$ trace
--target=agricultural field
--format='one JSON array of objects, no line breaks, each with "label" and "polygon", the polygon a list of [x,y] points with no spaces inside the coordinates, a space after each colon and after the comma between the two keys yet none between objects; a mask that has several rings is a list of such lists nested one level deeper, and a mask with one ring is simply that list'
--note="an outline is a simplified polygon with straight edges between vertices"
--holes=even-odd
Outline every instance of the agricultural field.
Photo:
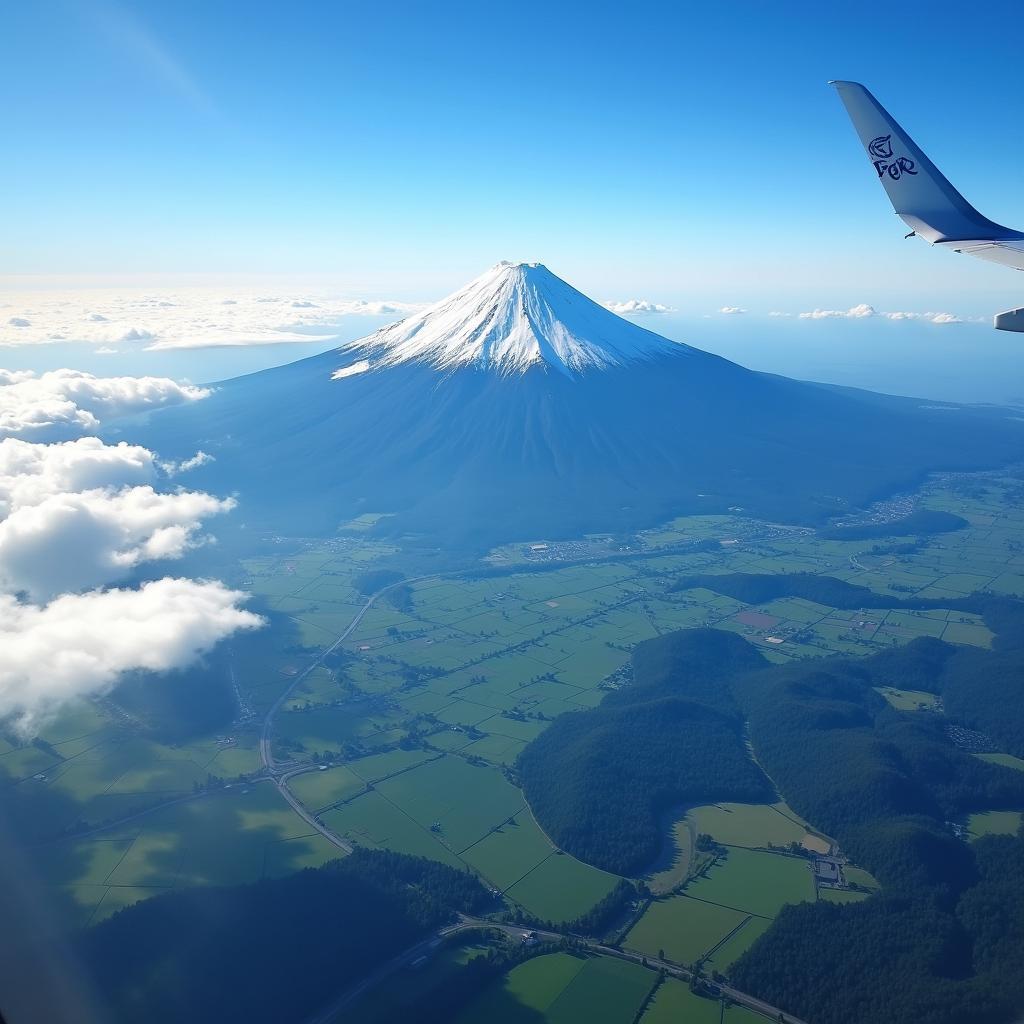
[{"label": "agricultural field", "polygon": [[[656,957],[662,951],[666,957],[684,965],[704,959],[723,974],[766,929],[775,915],[786,903],[815,900],[815,887],[809,862],[803,858],[765,852],[734,845],[717,861],[684,886],[681,893],[654,900],[624,939],[625,946]],[[713,828],[755,845],[763,845],[766,834],[797,843],[805,830],[792,819],[784,818],[776,808],[765,805],[726,805],[696,809],[707,828],[700,829],[718,837]],[[740,826],[728,816],[742,812],[725,808],[751,809]],[[781,834],[772,814],[788,822],[792,830]]]},{"label": "agricultural field", "polygon": [[483,992],[457,1019],[459,1024],[511,1024],[545,1021],[551,1024],[572,1024],[581,1020],[597,1024],[632,1024],[641,1005],[656,983],[657,974],[635,964],[607,957],[580,957],[560,952],[536,957],[516,967]]},{"label": "agricultural field", "polygon": [[686,816],[693,832],[709,834],[718,842],[727,846],[750,848],[787,847],[792,843],[801,844],[810,836],[817,835],[808,829],[805,823],[784,803],[768,805],[727,803],[692,808]]},{"label": "agricultural field", "polygon": [[[889,551],[884,542],[825,540],[806,529],[764,524],[735,515],[676,519],[617,547],[605,536],[555,544],[539,555],[518,544],[491,554],[491,576],[458,572],[422,577],[367,607],[360,576],[383,565],[401,570],[403,552],[373,537],[374,513],[359,517],[333,540],[280,543],[278,550],[243,560],[230,583],[249,592],[273,626],[232,648],[231,675],[239,700],[238,718],[220,729],[171,742],[155,740],[115,698],[67,709],[30,745],[9,736],[0,741],[0,779],[8,782],[5,810],[28,840],[41,843],[44,878],[68,898],[74,922],[175,885],[250,879],[327,859],[340,852],[292,809],[260,775],[259,735],[267,712],[287,693],[270,730],[274,757],[290,767],[328,767],[291,777],[291,793],[326,828],[351,841],[419,853],[473,870],[542,920],[570,921],[611,890],[617,879],[558,852],[537,827],[508,773],[520,751],[559,715],[594,706],[620,682],[635,644],[670,630],[707,624],[745,635],[774,663],[840,653],[867,654],[925,635],[986,647],[992,638],[978,618],[958,612],[844,611],[790,597],[750,606],[708,590],[674,591],[672,585],[681,574],[798,571],[827,574],[894,596],[961,596],[980,586],[1001,593],[1024,593],[1024,556],[1013,543],[1024,528],[1024,511],[1006,497],[1018,483],[992,474],[968,494],[952,478],[931,480],[917,497],[921,507],[953,511],[969,520],[971,527]],[[786,900],[814,898],[804,863],[750,848],[802,840],[807,827],[780,806],[753,810],[694,809],[706,831],[732,846],[726,862],[689,886],[687,896],[767,918]],[[690,871],[690,839],[678,830],[676,855],[658,885],[678,886]],[[346,633],[328,663],[306,670]],[[253,799],[265,809],[250,816],[240,808]],[[994,753],[984,757],[1023,768],[1024,763]],[[216,855],[218,846],[237,854],[229,865]]]},{"label": "agricultural field", "polygon": [[809,864],[804,858],[749,850],[734,847],[700,877],[688,884],[685,890],[687,896],[760,917],[774,917],[784,904],[815,900],[815,888]]},{"label": "agricultural field", "polygon": [[196,885],[226,885],[249,882],[319,865],[340,855],[338,850],[317,833],[291,809],[272,784],[263,782],[214,792],[202,798],[167,806],[95,835],[37,849],[33,857],[43,881],[51,884],[56,903],[77,923],[85,924],[102,919],[121,907],[174,888]]},{"label": "agricultural field", "polygon": [[673,978],[667,978],[658,988],[640,1020],[640,1024],[763,1024],[766,1018],[743,1007],[734,1005],[724,1008],[719,1001],[708,999],[691,993],[688,985]]},{"label": "agricultural field", "polygon": [[703,958],[735,932],[739,931],[751,916],[745,912],[683,896],[673,896],[666,899],[653,902],[638,922],[627,935],[624,944],[628,948],[654,956],[663,951],[664,957],[681,964],[691,964]]},{"label": "agricultural field", "polygon": [[1024,771],[1024,759],[1019,758],[1009,754],[1003,753],[980,753],[975,755],[983,760],[1008,767],[1018,770]]},{"label": "agricultural field", "polygon": [[967,830],[970,838],[974,840],[991,835],[1016,835],[1024,821],[1024,814],[1020,811],[1004,811],[990,810],[970,815],[967,821]]},{"label": "agricultural field", "polygon": [[895,709],[901,711],[941,711],[941,699],[934,694],[923,691],[896,688],[886,686],[876,688],[877,692]]}]

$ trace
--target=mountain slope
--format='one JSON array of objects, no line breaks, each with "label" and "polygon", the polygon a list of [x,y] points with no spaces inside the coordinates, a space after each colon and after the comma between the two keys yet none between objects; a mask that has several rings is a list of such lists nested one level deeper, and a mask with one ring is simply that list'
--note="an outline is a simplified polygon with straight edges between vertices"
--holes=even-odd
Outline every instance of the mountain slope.
[{"label": "mountain slope", "polygon": [[694,348],[668,341],[618,318],[539,267],[504,265],[425,312],[357,342],[292,364],[222,383],[212,397],[185,410],[169,410],[151,418],[147,440],[168,456],[210,450],[218,460],[191,478],[214,488],[239,490],[247,521],[296,532],[329,531],[359,512],[397,512],[382,528],[419,534],[432,541],[484,545],[496,540],[634,528],[683,512],[714,512],[736,504],[756,514],[812,523],[917,481],[927,470],[968,468],[1005,461],[1024,451],[1023,426],[1002,412],[964,408],[934,409],[913,401],[832,389],[753,372]]},{"label": "mountain slope", "polygon": [[[381,368],[416,360],[445,371],[471,366],[505,374],[522,373],[533,367],[544,366],[569,375],[690,350],[628,322],[586,297],[540,264],[501,262],[451,296],[419,313],[339,350],[365,359],[352,365]],[[350,375],[343,368],[338,376]]]}]

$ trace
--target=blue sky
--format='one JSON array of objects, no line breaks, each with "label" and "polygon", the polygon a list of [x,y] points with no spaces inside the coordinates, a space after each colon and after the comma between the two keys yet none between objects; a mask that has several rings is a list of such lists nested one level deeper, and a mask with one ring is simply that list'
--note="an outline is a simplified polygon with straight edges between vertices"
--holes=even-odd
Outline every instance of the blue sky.
[{"label": "blue sky", "polygon": [[966,318],[1021,304],[1023,290],[1014,273],[905,241],[827,79],[850,78],[866,82],[973,203],[997,220],[1024,227],[1022,80],[1015,62],[997,56],[1023,22],[1018,4],[903,3],[514,3],[132,2],[53,0],[11,7],[5,15],[5,59],[0,66],[9,144],[0,168],[0,287],[7,290],[50,283],[134,285],[175,281],[314,281],[353,296],[435,299],[500,259],[540,259],[582,289],[602,299],[650,298],[696,318],[727,304],[765,315],[771,309],[847,308],[863,301],[885,310],[950,310]]}]

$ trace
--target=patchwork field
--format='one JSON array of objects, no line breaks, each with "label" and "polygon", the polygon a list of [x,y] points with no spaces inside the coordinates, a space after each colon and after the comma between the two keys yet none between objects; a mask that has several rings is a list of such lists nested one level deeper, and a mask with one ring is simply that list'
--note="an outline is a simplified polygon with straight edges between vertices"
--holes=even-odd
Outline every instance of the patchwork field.
[{"label": "patchwork field", "polygon": [[660,955],[681,964],[691,964],[703,958],[733,933],[739,931],[751,915],[745,912],[682,896],[674,896],[667,899],[653,902],[640,920],[627,935],[624,944],[629,948],[655,956]]},{"label": "patchwork field", "polygon": [[[233,584],[249,590],[275,625],[232,650],[232,677],[241,705],[232,725],[172,743],[156,741],[115,699],[66,710],[33,745],[0,739],[0,780],[6,782],[4,811],[28,840],[44,844],[39,859],[45,879],[65,897],[75,922],[174,885],[250,879],[325,860],[339,852],[284,802],[270,783],[250,781],[262,770],[257,743],[265,714],[285,691],[292,690],[271,725],[275,758],[291,766],[329,766],[290,778],[291,792],[325,826],[352,841],[424,854],[474,870],[542,920],[563,921],[578,916],[609,891],[617,879],[557,852],[538,829],[507,773],[521,750],[560,714],[594,706],[619,682],[634,644],[666,631],[705,624],[736,631],[760,646],[771,661],[869,653],[925,635],[986,647],[992,637],[977,617],[949,611],[839,610],[790,597],[750,606],[708,590],[674,591],[681,574],[798,571],[828,574],[890,596],[960,596],[980,587],[1003,593],[1024,592],[1024,556],[1014,544],[1024,528],[1024,510],[1011,497],[1018,482],[993,475],[968,492],[951,479],[934,479],[919,494],[920,507],[951,510],[968,519],[971,527],[936,538],[901,538],[898,551],[881,542],[824,540],[808,530],[758,523],[737,515],[681,518],[635,537],[626,551],[606,537],[550,545],[542,565],[526,545],[508,545],[488,560],[500,574],[426,576],[377,599],[327,663],[302,676],[316,655],[336,642],[366,603],[361,575],[386,563],[401,568],[402,552],[372,537],[373,514],[363,515],[334,540],[290,543],[240,563]],[[805,862],[752,849],[804,841],[807,828],[786,808],[723,806],[691,809],[690,826],[730,845],[729,857],[687,889],[685,896],[749,916],[770,918],[785,901],[814,898]],[[666,887],[686,879],[690,840],[680,832],[677,862],[664,865]],[[896,706],[917,707],[926,695],[894,690],[884,695]],[[747,924],[721,947],[727,952],[752,933]],[[1006,754],[985,758],[1024,768]]]},{"label": "patchwork field", "polygon": [[657,977],[653,972],[631,963],[607,957],[582,958],[564,953],[555,953],[534,958],[518,966],[481,994],[472,1005],[458,1017],[459,1024],[515,1024],[541,1020],[555,1024],[573,1024],[584,1021],[600,1024],[632,1024],[643,1001],[654,986]]},{"label": "patchwork field", "polygon": [[659,987],[641,1019],[641,1024],[764,1024],[765,1018],[741,1006],[732,1005],[725,1007],[718,1001],[708,999],[691,993],[687,984],[672,978],[667,978]]}]

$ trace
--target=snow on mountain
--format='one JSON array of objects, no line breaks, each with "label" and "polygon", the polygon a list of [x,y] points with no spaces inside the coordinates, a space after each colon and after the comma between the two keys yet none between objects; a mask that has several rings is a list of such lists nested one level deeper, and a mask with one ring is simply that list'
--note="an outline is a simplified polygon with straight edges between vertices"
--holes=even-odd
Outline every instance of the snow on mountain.
[{"label": "snow on mountain", "polygon": [[[630,323],[582,294],[538,263],[500,263],[437,304],[339,349],[339,353],[368,360],[372,369],[419,361],[444,371],[473,366],[504,375],[520,374],[535,366],[549,367],[570,376],[592,370],[694,350]],[[345,365],[334,376],[348,376]]]}]

